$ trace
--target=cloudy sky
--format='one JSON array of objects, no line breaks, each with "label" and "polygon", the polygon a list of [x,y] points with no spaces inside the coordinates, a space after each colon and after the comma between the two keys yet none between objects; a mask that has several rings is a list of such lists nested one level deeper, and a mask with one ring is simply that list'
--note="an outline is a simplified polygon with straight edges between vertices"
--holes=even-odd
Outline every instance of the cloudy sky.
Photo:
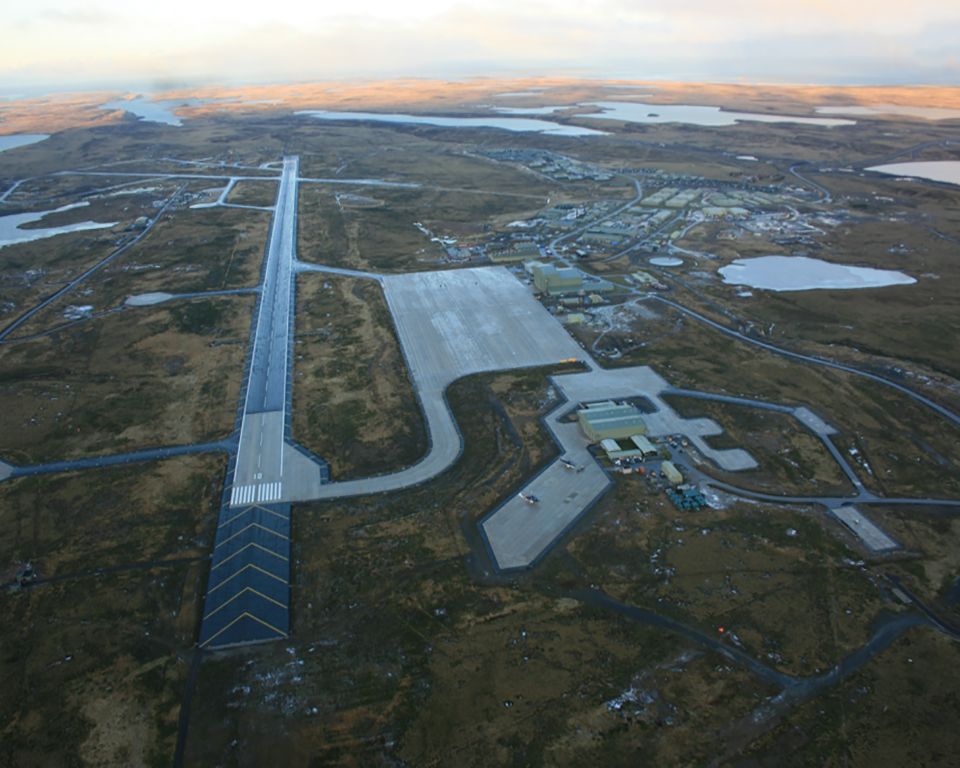
[{"label": "cloudy sky", "polygon": [[960,2],[953,0],[797,0],[783,4],[768,0],[332,0],[72,0],[0,0],[0,88],[5,92],[55,87],[70,88],[103,86],[160,87],[188,84],[314,80],[368,77],[573,74],[644,79],[679,79],[827,83],[960,83]]}]

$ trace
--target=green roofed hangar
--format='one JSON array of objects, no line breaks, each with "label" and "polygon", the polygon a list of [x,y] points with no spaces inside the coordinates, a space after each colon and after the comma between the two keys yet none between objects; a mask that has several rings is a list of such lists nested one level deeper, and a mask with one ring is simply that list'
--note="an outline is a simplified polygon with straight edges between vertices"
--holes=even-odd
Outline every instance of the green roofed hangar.
[{"label": "green roofed hangar", "polygon": [[539,292],[547,296],[558,296],[575,293],[606,293],[616,290],[617,286],[607,281],[595,278],[585,280],[583,274],[577,269],[570,267],[558,267],[553,264],[546,264],[528,261],[524,265],[525,270],[532,276],[534,285]]},{"label": "green roofed hangar", "polygon": [[599,442],[605,439],[629,438],[635,435],[646,435],[647,427],[638,410],[632,405],[625,403],[619,404],[612,401],[605,401],[596,403],[585,404],[577,413],[579,423],[585,434],[592,442]]}]

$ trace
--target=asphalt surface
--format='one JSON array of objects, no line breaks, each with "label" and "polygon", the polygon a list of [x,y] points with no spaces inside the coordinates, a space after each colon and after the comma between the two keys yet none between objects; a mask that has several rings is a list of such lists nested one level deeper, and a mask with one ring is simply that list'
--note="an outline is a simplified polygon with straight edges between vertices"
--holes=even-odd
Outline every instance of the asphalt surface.
[{"label": "asphalt surface", "polygon": [[236,449],[236,440],[231,438],[226,440],[207,443],[147,449],[128,453],[71,460],[24,466],[16,466],[0,461],[0,481],[8,478],[14,478],[114,466],[168,458],[183,455],[216,451],[223,451],[232,454]]},{"label": "asphalt surface", "polygon": [[200,648],[217,648],[279,639],[289,634],[290,575],[290,504],[248,505],[237,510],[226,505],[222,508],[214,544],[198,644]]},{"label": "asphalt surface", "polygon": [[230,500],[230,505],[285,501],[308,498],[321,487],[320,467],[292,448],[285,441],[290,369],[290,348],[294,298],[294,268],[297,233],[297,187],[299,164],[298,157],[287,157],[284,161],[269,237],[265,264],[253,333],[241,422],[240,441]]},{"label": "asphalt surface", "polygon": [[240,288],[206,292],[198,292],[173,294],[165,292],[155,292],[130,296],[125,300],[124,305],[130,307],[138,307],[149,306],[175,299],[208,298],[229,295],[240,295],[259,292],[260,288]]},{"label": "asphalt surface", "polygon": [[294,268],[297,273],[306,272],[312,272],[327,273],[336,275],[357,277],[371,279],[383,284],[383,276],[375,273],[315,264],[297,260],[294,264]]},{"label": "asphalt surface", "polygon": [[899,544],[884,532],[861,510],[849,505],[842,505],[829,511],[849,529],[873,552],[886,552],[900,548]]}]

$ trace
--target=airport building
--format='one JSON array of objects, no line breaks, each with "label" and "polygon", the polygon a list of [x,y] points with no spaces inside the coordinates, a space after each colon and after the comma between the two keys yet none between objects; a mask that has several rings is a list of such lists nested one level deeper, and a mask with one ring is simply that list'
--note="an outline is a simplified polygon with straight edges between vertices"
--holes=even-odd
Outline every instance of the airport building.
[{"label": "airport building", "polygon": [[509,247],[496,249],[487,249],[486,254],[493,264],[514,263],[526,262],[531,259],[539,259],[541,256],[540,248],[536,243],[526,242]]},{"label": "airport building", "polygon": [[656,446],[652,444],[646,436],[641,434],[632,435],[630,439],[644,459],[655,458],[658,454],[658,450]]},{"label": "airport building", "polygon": [[588,404],[578,410],[577,414],[580,425],[586,436],[594,443],[607,439],[630,438],[636,435],[646,435],[647,428],[638,410],[630,404],[618,404],[611,401]]},{"label": "airport building", "polygon": [[558,268],[552,264],[535,264],[532,272],[534,284],[539,292],[550,296],[579,292],[583,286],[583,278],[579,271],[570,267]]}]

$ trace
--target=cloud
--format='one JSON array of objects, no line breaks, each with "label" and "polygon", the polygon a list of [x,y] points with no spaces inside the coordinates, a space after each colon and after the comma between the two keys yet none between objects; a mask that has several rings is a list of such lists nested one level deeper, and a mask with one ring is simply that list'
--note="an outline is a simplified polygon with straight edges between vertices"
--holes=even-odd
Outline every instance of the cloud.
[{"label": "cloud", "polygon": [[120,72],[140,78],[207,79],[318,79],[357,76],[452,75],[509,69],[528,70],[634,71],[637,77],[657,78],[680,72],[701,79],[743,76],[753,79],[784,77],[805,80],[860,80],[880,74],[897,82],[921,81],[956,71],[956,40],[960,38],[960,3],[915,0],[906,12],[900,0],[804,0],[785,5],[757,0],[685,0],[529,0],[409,0],[405,4],[384,0],[353,0],[348,4],[275,2],[167,0],[164,4],[130,0],[122,6],[102,0],[99,4],[75,7],[64,4],[14,12],[9,22],[22,30],[0,47],[0,79],[79,76],[104,77]]},{"label": "cloud", "polygon": [[38,15],[44,22],[68,24],[91,25],[107,25],[121,20],[122,16],[95,6],[71,7],[63,7],[55,6],[39,8]]}]

